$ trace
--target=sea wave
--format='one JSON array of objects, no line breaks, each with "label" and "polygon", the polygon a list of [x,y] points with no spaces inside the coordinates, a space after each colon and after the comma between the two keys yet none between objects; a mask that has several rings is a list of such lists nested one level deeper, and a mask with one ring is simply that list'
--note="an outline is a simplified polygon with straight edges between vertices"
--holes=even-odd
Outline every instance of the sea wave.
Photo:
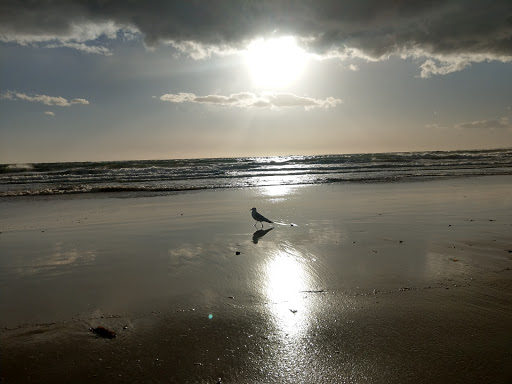
[{"label": "sea wave", "polygon": [[11,164],[0,164],[0,197],[35,195],[54,195],[88,193],[170,193],[180,191],[220,188],[233,188],[257,186],[350,182],[410,181],[431,178],[512,174],[512,149],[495,150],[412,152],[355,154],[308,156],[253,157],[248,158],[153,160],[98,162]]}]

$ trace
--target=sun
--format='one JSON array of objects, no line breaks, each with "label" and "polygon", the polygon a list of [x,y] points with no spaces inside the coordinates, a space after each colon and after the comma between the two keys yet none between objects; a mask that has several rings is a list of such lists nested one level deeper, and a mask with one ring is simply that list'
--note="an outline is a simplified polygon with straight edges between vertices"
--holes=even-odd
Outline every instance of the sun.
[{"label": "sun", "polygon": [[253,41],[248,45],[245,57],[246,61],[253,83],[257,87],[267,90],[286,87],[291,85],[298,80],[304,69],[307,59],[307,55],[305,51],[297,45],[295,38],[291,36],[269,39],[261,38]]}]

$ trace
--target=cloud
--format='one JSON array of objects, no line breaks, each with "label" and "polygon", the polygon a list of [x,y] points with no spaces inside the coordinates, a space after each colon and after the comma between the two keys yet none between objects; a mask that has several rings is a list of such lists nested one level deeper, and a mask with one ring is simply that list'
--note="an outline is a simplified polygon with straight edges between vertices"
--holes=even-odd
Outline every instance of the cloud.
[{"label": "cloud", "polygon": [[512,124],[507,117],[503,117],[499,119],[483,120],[456,124],[455,127],[461,129],[472,129],[485,130],[504,129],[508,129],[512,128]]},{"label": "cloud", "polygon": [[430,129],[446,129],[447,127],[443,125],[441,125],[437,123],[432,123],[430,124],[425,124],[425,128]]},{"label": "cloud", "polygon": [[0,99],[4,99],[16,101],[24,101],[41,103],[46,105],[53,106],[67,107],[76,104],[81,104],[85,105],[90,103],[85,99],[79,98],[68,101],[68,100],[62,97],[56,97],[52,96],[35,94],[36,95],[28,95],[24,93],[9,91],[0,94]]},{"label": "cloud", "polygon": [[264,108],[277,109],[297,107],[302,107],[307,110],[315,108],[330,108],[342,103],[342,100],[329,97],[323,100],[307,97],[303,97],[288,93],[266,93],[261,95],[257,95],[249,92],[240,92],[242,93],[232,94],[230,96],[216,95],[198,96],[191,93],[165,94],[160,97],[160,100],[173,103],[182,103],[187,102],[205,104],[212,104],[221,106],[245,108]]},{"label": "cloud", "polygon": [[85,99],[81,98],[75,98],[70,101],[70,104],[77,104],[88,105],[89,103],[90,102]]},{"label": "cloud", "polygon": [[55,115],[55,113],[51,111],[45,111],[44,114],[50,116],[54,117]]},{"label": "cloud", "polygon": [[452,125],[444,125],[436,123],[425,124],[425,128],[430,129],[446,130],[450,129],[471,130],[477,131],[478,130],[489,130],[491,131],[497,129],[504,130],[508,129],[512,129],[512,122],[509,121],[508,117],[502,117],[498,119],[481,120],[468,122],[459,123]]},{"label": "cloud", "polygon": [[435,61],[431,59],[426,60],[420,67],[421,71],[420,77],[425,78],[431,77],[431,75],[444,75],[462,70],[470,66],[471,62],[468,60],[460,57],[458,58],[454,58],[454,60]]},{"label": "cloud", "polygon": [[[44,4],[38,4],[30,11],[25,13],[22,6],[19,13],[14,20],[4,21],[6,14],[0,14],[0,23],[5,22],[0,27],[0,42],[11,43],[16,43],[20,45],[43,48],[71,48],[88,54],[111,55],[110,49],[100,43],[100,39],[111,40],[121,37],[128,40],[133,39],[140,35],[138,31],[128,26],[119,25],[112,21],[93,21],[83,17],[75,21],[71,18],[69,22],[59,19],[65,16],[66,7],[52,15],[45,15]],[[9,1],[0,4],[0,12],[4,9],[12,9],[12,12],[16,12],[17,7],[9,8]],[[55,24],[51,25],[47,20],[54,20]],[[23,18],[27,24],[24,25]]]},{"label": "cloud", "polygon": [[179,51],[198,59],[242,49],[255,37],[294,35],[304,48],[320,57],[337,57],[341,59],[359,58],[375,61],[395,56],[421,60],[421,77],[451,73],[469,67],[472,62],[491,61],[512,62],[512,13],[509,0],[478,1],[470,0],[438,0],[394,1],[368,0],[355,2],[347,0],[324,0],[320,2],[288,0],[220,0],[213,2],[198,0],[133,0],[129,2],[122,0],[99,1],[87,0],[63,0],[28,2],[4,0],[0,3],[0,41],[47,47],[67,47],[91,53],[106,54],[112,53],[100,40],[141,37],[149,48],[162,43],[171,45]]},{"label": "cloud", "polygon": [[70,48],[90,54],[96,54],[108,56],[111,56],[112,54],[108,48],[101,46],[95,46],[87,45],[83,43],[69,42],[57,42],[59,43],[47,44],[44,48],[61,48],[63,47]]}]

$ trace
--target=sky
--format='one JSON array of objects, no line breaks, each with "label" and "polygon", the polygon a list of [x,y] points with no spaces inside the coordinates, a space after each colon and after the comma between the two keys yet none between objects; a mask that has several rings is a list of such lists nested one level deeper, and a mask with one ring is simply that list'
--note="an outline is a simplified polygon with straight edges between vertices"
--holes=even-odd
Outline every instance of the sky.
[{"label": "sky", "polygon": [[504,148],[512,147],[512,3],[508,0],[363,0],[359,1],[337,0],[186,0],[69,0],[0,1],[0,163],[12,163],[261,156]]}]

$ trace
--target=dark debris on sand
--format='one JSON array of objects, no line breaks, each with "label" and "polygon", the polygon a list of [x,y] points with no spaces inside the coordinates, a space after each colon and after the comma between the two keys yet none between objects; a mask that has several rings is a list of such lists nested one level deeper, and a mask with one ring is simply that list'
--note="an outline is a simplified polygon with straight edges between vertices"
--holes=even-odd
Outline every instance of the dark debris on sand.
[{"label": "dark debris on sand", "polygon": [[105,338],[112,339],[117,337],[117,336],[115,332],[105,328],[101,326],[99,326],[95,328],[93,327],[90,328],[90,331],[103,338]]}]

